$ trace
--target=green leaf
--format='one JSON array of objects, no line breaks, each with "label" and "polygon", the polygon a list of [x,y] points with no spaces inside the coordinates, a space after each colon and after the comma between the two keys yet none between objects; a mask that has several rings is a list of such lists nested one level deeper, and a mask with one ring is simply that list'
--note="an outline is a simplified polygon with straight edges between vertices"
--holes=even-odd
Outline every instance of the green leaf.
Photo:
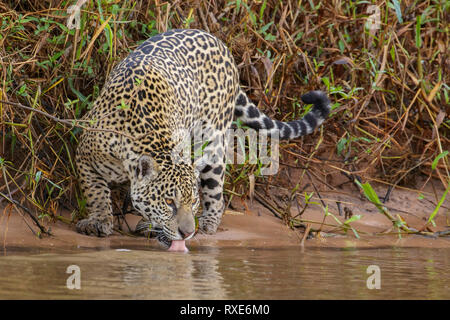
[{"label": "green leaf", "polygon": [[352,227],[351,226],[351,230],[352,230],[354,234],[357,239],[360,239],[360,237],[356,230]]},{"label": "green leaf", "polygon": [[344,137],[340,139],[337,144],[337,154],[340,155],[341,155],[342,152],[347,144],[348,140],[348,139]]},{"label": "green leaf", "polygon": [[22,96],[27,96],[26,90],[27,88],[26,84],[23,84],[18,91],[18,94]]},{"label": "green leaf", "polygon": [[117,108],[122,110],[126,110],[130,108],[129,105],[126,104],[122,98],[121,103],[121,104],[117,106]]},{"label": "green leaf", "polygon": [[238,14],[239,14],[241,2],[241,0],[236,0],[235,13]]},{"label": "green leaf", "polygon": [[362,184],[357,180],[354,181],[362,188],[365,195],[371,202],[377,205],[382,206],[382,204],[378,197],[378,196],[372,187],[368,182],[363,184]]},{"label": "green leaf", "polygon": [[449,152],[449,151],[445,150],[447,151],[444,151],[435,158],[432,163],[432,166],[431,166],[433,170],[435,170],[440,159],[441,159],[447,156]]},{"label": "green leaf", "polygon": [[305,198],[305,202],[308,202],[312,197],[314,193],[315,192],[311,192],[309,195],[305,190],[304,194]]},{"label": "green leaf", "polygon": [[260,12],[260,17],[259,17],[262,22],[263,18],[263,15],[267,5],[267,0],[264,0],[264,1],[261,7]]},{"label": "green leaf", "polygon": [[389,2],[389,6],[394,8],[396,13],[397,18],[400,23],[403,23],[403,21],[401,9],[400,4],[398,0],[392,0],[392,4],[390,3]]},{"label": "green leaf", "polygon": [[63,191],[63,188],[60,186],[49,180],[47,180],[52,186],[57,188],[61,191]]},{"label": "green leaf", "polygon": [[395,48],[395,46],[392,46],[390,50],[391,59],[392,59],[395,64],[396,59]]},{"label": "green leaf", "polygon": [[354,141],[361,140],[365,142],[369,143],[373,142],[369,139],[365,137],[360,137],[356,140]]},{"label": "green leaf", "polygon": [[360,219],[361,217],[361,215],[354,215],[348,219],[343,223],[346,224],[350,224],[348,223],[353,222]]},{"label": "green leaf", "polygon": [[197,216],[194,216],[195,224],[195,232],[197,232],[199,227],[199,221]]},{"label": "green leaf", "polygon": [[395,220],[393,223],[395,227],[399,228],[399,229],[404,226],[405,226],[405,222],[401,220]]},{"label": "green leaf", "polygon": [[264,39],[268,41],[272,41],[276,40],[276,36],[273,35],[269,33],[265,35]]},{"label": "green leaf", "polygon": [[421,16],[417,16],[416,19],[415,37],[416,47],[419,48],[420,48],[422,43],[421,38],[421,34],[420,36],[421,31],[421,27],[422,21],[421,23],[422,18]]},{"label": "green leaf", "polygon": [[428,220],[428,222],[432,222],[434,226],[434,220],[433,220],[442,204],[444,201],[448,192],[450,189],[450,183],[449,183],[447,188],[441,198],[434,210],[432,214],[430,216]]},{"label": "green leaf", "polygon": [[323,208],[325,216],[329,216],[333,217],[338,224],[341,225],[343,224],[335,215],[330,212],[329,213],[328,206],[327,204],[326,207]]},{"label": "green leaf", "polygon": [[260,33],[265,33],[270,26],[275,22],[273,21],[270,22],[264,26],[260,29]]},{"label": "green leaf", "polygon": [[330,88],[330,82],[328,77],[322,77],[322,81],[326,86],[329,92]]},{"label": "green leaf", "polygon": [[43,172],[39,171],[35,174],[35,180],[37,184],[40,180],[42,173]]},{"label": "green leaf", "polygon": [[338,43],[339,49],[341,53],[342,54],[345,50],[345,45],[343,41],[341,40],[339,40]]},{"label": "green leaf", "polygon": [[87,102],[87,97],[85,96],[80,92],[73,86],[73,80],[72,78],[68,78],[68,83],[69,87],[73,93],[74,93],[81,102]]}]

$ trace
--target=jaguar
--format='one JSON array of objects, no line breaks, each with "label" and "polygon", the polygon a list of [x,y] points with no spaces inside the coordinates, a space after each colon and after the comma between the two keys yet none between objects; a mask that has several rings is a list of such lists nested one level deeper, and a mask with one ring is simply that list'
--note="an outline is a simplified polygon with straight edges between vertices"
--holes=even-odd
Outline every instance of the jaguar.
[{"label": "jaguar", "polygon": [[[141,44],[113,69],[93,106],[86,114],[83,119],[89,123],[89,129],[83,131],[80,137],[76,157],[80,186],[86,201],[87,218],[77,221],[76,228],[79,233],[103,237],[113,233],[113,216],[110,185],[114,183],[129,183],[132,206],[142,220],[138,225],[150,227],[159,234],[158,239],[169,247],[189,239],[195,234],[196,228],[207,234],[214,234],[219,226],[224,210],[223,187],[224,183],[226,142],[224,135],[232,125],[233,119],[238,119],[247,127],[270,134],[278,133],[279,139],[288,140],[309,134],[328,117],[330,110],[330,100],[323,91],[310,91],[301,96],[303,103],[313,105],[309,112],[301,119],[285,122],[272,119],[259,110],[246,94],[239,83],[238,70],[233,57],[226,45],[216,37],[204,31],[191,29],[175,29],[153,36]],[[208,143],[202,147],[203,155],[200,160],[192,162],[190,158],[174,156],[180,143],[186,135],[198,129]],[[195,216],[199,214],[197,226]]]}]

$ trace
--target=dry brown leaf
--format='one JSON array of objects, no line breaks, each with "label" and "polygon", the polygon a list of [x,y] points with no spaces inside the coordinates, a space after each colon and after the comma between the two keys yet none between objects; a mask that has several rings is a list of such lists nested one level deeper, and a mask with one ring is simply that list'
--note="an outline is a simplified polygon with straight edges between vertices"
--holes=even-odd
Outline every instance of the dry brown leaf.
[{"label": "dry brown leaf", "polygon": [[249,194],[250,202],[253,203],[254,194],[255,188],[255,176],[253,174],[249,174],[248,176],[249,180]]},{"label": "dry brown leaf", "polygon": [[272,72],[273,64],[271,60],[265,56],[264,55],[261,59],[261,62],[262,60],[266,72],[267,78],[270,78],[271,72]]},{"label": "dry brown leaf", "polygon": [[245,214],[241,212],[228,209],[226,210],[225,210],[224,214],[227,215],[243,215]]},{"label": "dry brown leaf", "polygon": [[431,91],[427,98],[427,100],[431,103],[440,87],[442,83],[440,82],[438,82]]},{"label": "dry brown leaf", "polygon": [[353,68],[355,65],[355,64],[352,59],[346,56],[339,56],[335,61],[334,59],[333,64],[340,65],[344,64],[348,64],[352,66]]},{"label": "dry brown leaf", "polygon": [[419,86],[419,82],[417,78],[408,70],[406,70],[406,72],[411,79],[417,87],[418,84]]},{"label": "dry brown leaf", "polygon": [[440,128],[439,127],[442,123],[445,118],[446,114],[447,113],[442,110],[441,109],[436,117],[436,127]]}]

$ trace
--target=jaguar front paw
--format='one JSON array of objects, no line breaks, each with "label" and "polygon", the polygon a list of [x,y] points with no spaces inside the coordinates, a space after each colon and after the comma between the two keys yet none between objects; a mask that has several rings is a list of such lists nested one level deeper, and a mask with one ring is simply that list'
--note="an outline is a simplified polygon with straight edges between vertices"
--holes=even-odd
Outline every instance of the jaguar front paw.
[{"label": "jaguar front paw", "polygon": [[76,226],[77,232],[84,234],[89,235],[100,237],[105,237],[111,235],[113,231],[113,223],[107,219],[106,221],[101,221],[97,219],[88,218],[77,222]]}]

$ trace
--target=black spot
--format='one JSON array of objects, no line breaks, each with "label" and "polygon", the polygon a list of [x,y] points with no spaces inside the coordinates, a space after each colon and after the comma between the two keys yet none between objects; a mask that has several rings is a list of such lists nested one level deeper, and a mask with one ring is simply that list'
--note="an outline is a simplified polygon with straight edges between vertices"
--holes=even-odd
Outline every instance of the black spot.
[{"label": "black spot", "polygon": [[203,168],[202,173],[206,173],[210,171],[212,168],[210,165],[206,165],[204,169]]},{"label": "black spot", "polygon": [[280,130],[283,128],[284,124],[284,123],[278,120],[274,120],[275,123],[279,131]]},{"label": "black spot", "polygon": [[301,131],[300,133],[301,135],[305,135],[307,131],[307,128],[303,120],[302,120],[298,121],[298,122],[300,126]]},{"label": "black spot", "polygon": [[280,136],[281,139],[289,139],[291,134],[291,128],[289,126],[285,125],[284,124],[283,136]]},{"label": "black spot", "polygon": [[263,120],[265,127],[265,128],[269,130],[273,128],[274,126],[273,120],[267,117],[264,117]]},{"label": "black spot", "polygon": [[[180,41],[177,38],[171,37],[166,40],[169,41],[172,45],[176,46],[180,45]],[[166,33],[166,35],[170,35],[168,34],[172,31],[170,31]]]},{"label": "black spot", "polygon": [[218,175],[222,173],[222,166],[217,166],[219,167],[216,167],[213,171],[214,174]]},{"label": "black spot", "polygon": [[178,39],[183,40],[185,37],[186,36],[180,33],[176,33],[175,35]]},{"label": "black spot", "polygon": [[206,179],[202,179],[201,182],[201,186],[203,189],[206,185],[209,189],[213,189],[218,186],[219,183],[214,179],[213,178],[210,178]]},{"label": "black spot", "polygon": [[138,92],[138,96],[139,100],[143,100],[146,99],[147,96],[145,90],[139,90]]},{"label": "black spot", "polygon": [[236,101],[236,104],[242,106],[246,106],[247,102],[245,95],[241,93],[238,97]]},{"label": "black spot", "polygon": [[144,75],[144,71],[140,69],[136,69],[135,72],[137,75],[142,75],[140,76]]},{"label": "black spot", "polygon": [[186,38],[184,42],[184,44],[187,48],[189,50],[193,50],[194,48],[194,41],[192,39],[188,38]]},{"label": "black spot", "polygon": [[221,192],[215,195],[211,196],[211,198],[218,200],[220,200],[222,196],[222,193]]},{"label": "black spot", "polygon": [[258,109],[254,106],[250,106],[247,110],[247,114],[249,118],[255,118],[259,117],[260,113]]},{"label": "black spot", "polygon": [[169,49],[173,49],[173,47],[171,43],[167,41],[162,41],[158,43],[159,46],[163,48]]},{"label": "black spot", "polygon": [[298,135],[299,131],[299,121],[291,121],[287,123],[290,128],[294,133],[294,135]]},{"label": "black spot", "polygon": [[250,127],[256,130],[260,130],[262,127],[260,123],[261,122],[256,121],[253,121],[245,123]]}]

